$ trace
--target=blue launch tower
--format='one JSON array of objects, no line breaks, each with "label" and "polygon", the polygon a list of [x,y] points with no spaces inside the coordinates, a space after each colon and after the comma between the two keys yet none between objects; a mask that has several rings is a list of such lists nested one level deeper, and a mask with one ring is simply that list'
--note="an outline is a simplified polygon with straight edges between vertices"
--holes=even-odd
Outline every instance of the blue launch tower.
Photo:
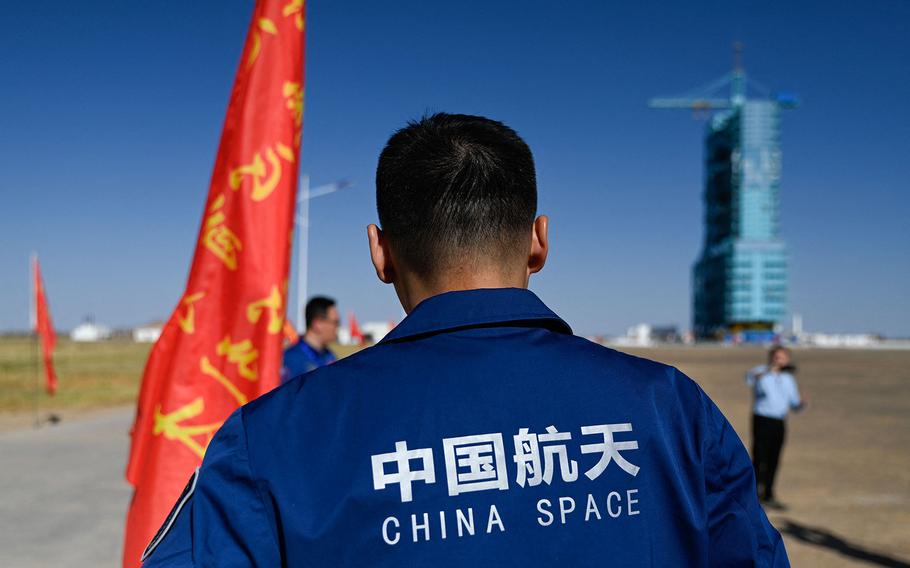
[{"label": "blue launch tower", "polygon": [[[693,267],[693,327],[697,337],[718,338],[728,333],[742,332],[754,336],[769,335],[787,312],[788,259],[786,246],[780,236],[780,185],[781,173],[780,120],[781,110],[796,107],[796,99],[788,94],[747,98],[747,76],[737,59],[733,72],[692,94],[677,97],[651,99],[650,106],[654,108],[688,108],[700,113],[711,113],[706,129],[704,143],[704,240],[701,252]],[[730,91],[729,99],[710,94],[728,86]]]}]

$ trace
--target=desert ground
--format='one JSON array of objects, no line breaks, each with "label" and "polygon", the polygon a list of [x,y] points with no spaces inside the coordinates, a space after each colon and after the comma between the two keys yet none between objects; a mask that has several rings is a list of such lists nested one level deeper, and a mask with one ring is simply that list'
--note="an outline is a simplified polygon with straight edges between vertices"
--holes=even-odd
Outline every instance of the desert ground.
[{"label": "desert ground", "polygon": [[[777,497],[789,507],[785,512],[769,512],[769,518],[783,535],[793,566],[910,566],[910,351],[797,349],[794,353],[798,381],[810,404],[803,413],[791,416],[777,484]],[[745,369],[763,362],[764,350],[728,347],[695,347],[687,348],[664,348],[630,351],[638,355],[672,364],[696,380],[721,408],[749,448],[751,394],[742,381]]]}]

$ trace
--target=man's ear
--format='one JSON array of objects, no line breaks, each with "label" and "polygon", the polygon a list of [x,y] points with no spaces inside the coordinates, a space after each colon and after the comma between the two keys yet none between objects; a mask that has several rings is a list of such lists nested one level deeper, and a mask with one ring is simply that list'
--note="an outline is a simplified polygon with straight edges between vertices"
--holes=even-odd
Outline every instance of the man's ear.
[{"label": "man's ear", "polygon": [[388,284],[395,282],[395,272],[391,256],[388,245],[388,240],[376,224],[370,224],[367,228],[368,238],[371,258],[378,278],[384,283]]},{"label": "man's ear", "polygon": [[545,214],[536,218],[532,227],[530,252],[527,264],[527,276],[539,272],[544,266],[546,262],[549,248],[548,241],[548,218]]}]

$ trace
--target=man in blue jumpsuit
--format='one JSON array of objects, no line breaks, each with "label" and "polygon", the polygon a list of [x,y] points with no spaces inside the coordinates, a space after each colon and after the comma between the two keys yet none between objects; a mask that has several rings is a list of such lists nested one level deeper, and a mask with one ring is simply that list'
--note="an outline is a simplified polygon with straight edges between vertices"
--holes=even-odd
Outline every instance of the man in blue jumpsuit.
[{"label": "man in blue jumpsuit", "polygon": [[515,131],[498,122],[476,116],[435,114],[394,133],[380,156],[377,174],[377,205],[382,228],[368,227],[371,256],[380,281],[393,284],[408,317],[376,346],[293,380],[233,413],[210,444],[203,464],[147,554],[146,566],[789,566],[783,543],[759,507],[750,459],[730,424],[697,384],[672,367],[614,351],[572,335],[570,327],[527,289],[529,278],[543,267],[548,253],[547,216],[536,217],[536,183],[532,153]]},{"label": "man in blue jumpsuit", "polygon": [[286,382],[290,379],[321,367],[336,362],[336,357],[329,348],[330,344],[338,340],[338,330],[340,323],[340,316],[334,300],[323,296],[317,296],[310,299],[305,306],[304,315],[306,329],[298,342],[286,349],[283,355],[281,374],[281,383]]}]

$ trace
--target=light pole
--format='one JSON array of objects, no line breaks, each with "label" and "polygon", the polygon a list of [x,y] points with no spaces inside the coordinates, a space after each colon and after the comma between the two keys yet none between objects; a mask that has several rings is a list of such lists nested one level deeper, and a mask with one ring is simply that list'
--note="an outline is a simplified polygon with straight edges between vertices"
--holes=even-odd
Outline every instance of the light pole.
[{"label": "light pole", "polygon": [[307,273],[308,251],[309,201],[315,198],[330,194],[343,189],[351,187],[353,183],[347,180],[340,180],[332,183],[319,186],[311,190],[309,186],[309,176],[305,174],[301,176],[301,184],[297,202],[297,214],[296,218],[298,263],[297,264],[297,299],[296,313],[298,332],[305,333],[304,309],[307,299]]}]

